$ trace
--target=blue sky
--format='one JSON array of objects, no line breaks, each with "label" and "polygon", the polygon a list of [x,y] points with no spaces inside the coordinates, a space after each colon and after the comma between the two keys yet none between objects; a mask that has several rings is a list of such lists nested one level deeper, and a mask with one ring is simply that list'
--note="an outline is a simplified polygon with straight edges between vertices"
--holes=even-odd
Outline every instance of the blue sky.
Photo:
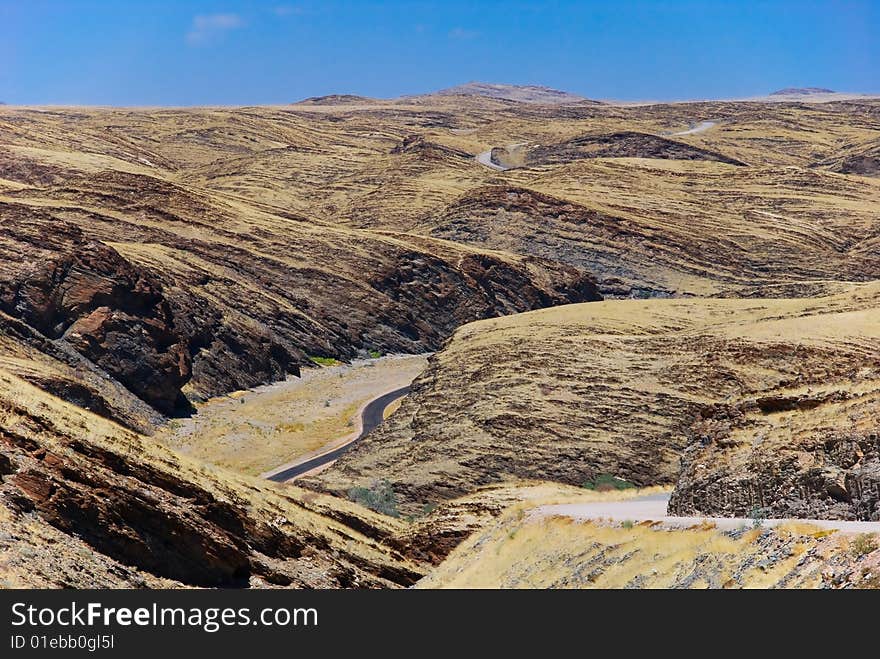
[{"label": "blue sky", "polygon": [[296,1],[196,0],[192,1],[0,0],[0,100],[18,104],[69,103],[73,104],[170,105],[287,103],[314,95],[350,93],[381,97],[420,93],[472,80],[547,85],[595,98],[654,99],[728,98],[763,94],[785,86],[822,86],[838,90],[880,93],[880,0],[768,0],[516,1]]}]

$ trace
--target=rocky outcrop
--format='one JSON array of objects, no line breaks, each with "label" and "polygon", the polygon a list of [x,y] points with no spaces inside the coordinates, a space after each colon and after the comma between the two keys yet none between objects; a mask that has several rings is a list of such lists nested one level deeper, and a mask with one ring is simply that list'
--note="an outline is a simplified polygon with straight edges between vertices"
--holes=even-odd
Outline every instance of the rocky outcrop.
[{"label": "rocky outcrop", "polygon": [[417,154],[421,157],[426,159],[441,160],[445,158],[450,158],[462,160],[472,160],[474,156],[467,152],[429,141],[423,135],[411,135],[404,138],[402,142],[391,150],[390,154],[397,155],[411,153]]},{"label": "rocky outcrop", "polygon": [[113,249],[99,241],[90,239],[76,226],[57,222],[48,216],[6,206],[0,234],[3,264],[0,268],[0,310],[23,321],[49,339],[64,342],[161,412],[169,414],[186,405],[180,389],[190,377],[190,359],[186,343],[177,330],[171,309],[155,279],[123,258]]},{"label": "rocky outcrop", "polygon": [[703,440],[685,452],[682,471],[669,504],[670,514],[690,516],[707,515],[718,516],[835,519],[880,521],[880,432],[828,431],[814,434],[795,443],[745,446],[738,442]]}]

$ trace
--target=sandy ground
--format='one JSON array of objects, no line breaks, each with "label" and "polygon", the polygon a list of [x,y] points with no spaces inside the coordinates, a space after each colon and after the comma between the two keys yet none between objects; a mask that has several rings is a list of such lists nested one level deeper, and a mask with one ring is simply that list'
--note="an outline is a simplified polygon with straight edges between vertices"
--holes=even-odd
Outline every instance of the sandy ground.
[{"label": "sandy ground", "polygon": [[189,419],[172,421],[157,437],[176,450],[205,461],[249,474],[257,475],[313,453],[317,454],[336,445],[357,430],[357,420],[363,405],[387,391],[408,384],[425,368],[427,355],[405,355],[358,361],[350,364],[304,370],[302,378],[291,377],[284,381],[212,399],[198,406],[198,413]]},{"label": "sandy ground", "polygon": [[391,413],[387,413],[387,408],[396,403],[398,404],[409,392],[409,385],[401,388],[395,387],[362,405],[355,416],[355,424],[350,433],[324,445],[317,450],[296,459],[262,474],[261,477],[277,482],[290,482],[302,476],[318,473],[332,464],[354,443],[383,423]]},{"label": "sandy ground", "polygon": [[[656,521],[667,527],[686,528],[700,525],[707,522],[720,529],[733,530],[744,526],[751,527],[755,521],[748,518],[681,517],[669,517],[666,513],[669,494],[662,493],[625,501],[611,502],[594,502],[541,506],[531,513],[536,517],[564,516],[578,521],[591,520],[607,520],[615,522],[625,522]],[[880,532],[880,522],[868,522],[833,520],[786,519],[767,519],[762,521],[762,526],[771,527],[794,522],[807,524],[824,529],[840,531],[846,533],[867,533]]]}]

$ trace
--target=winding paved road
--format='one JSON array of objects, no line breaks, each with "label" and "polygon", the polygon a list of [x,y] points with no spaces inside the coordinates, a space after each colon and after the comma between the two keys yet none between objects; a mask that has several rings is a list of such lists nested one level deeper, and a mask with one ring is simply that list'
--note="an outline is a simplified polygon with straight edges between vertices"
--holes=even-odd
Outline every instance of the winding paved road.
[{"label": "winding paved road", "polygon": [[292,480],[306,473],[336,460],[356,443],[362,439],[383,422],[385,409],[394,401],[408,394],[411,386],[407,386],[391,391],[369,402],[364,408],[361,415],[361,430],[357,437],[345,444],[318,456],[293,465],[277,473],[267,476],[268,480],[275,482],[284,482]]},{"label": "winding paved road", "polygon": [[[661,493],[618,502],[596,502],[580,504],[564,504],[540,506],[533,511],[533,515],[540,517],[553,516],[562,516],[577,520],[604,519],[618,522],[629,521],[635,522],[648,521],[656,521],[667,527],[686,528],[708,522],[715,524],[716,528],[731,530],[744,526],[751,527],[754,520],[747,518],[690,517],[673,517],[667,515],[668,493]],[[806,519],[764,519],[762,525],[767,528],[786,523],[807,523],[824,529],[835,530],[847,533],[863,533],[880,532],[880,522]]]}]

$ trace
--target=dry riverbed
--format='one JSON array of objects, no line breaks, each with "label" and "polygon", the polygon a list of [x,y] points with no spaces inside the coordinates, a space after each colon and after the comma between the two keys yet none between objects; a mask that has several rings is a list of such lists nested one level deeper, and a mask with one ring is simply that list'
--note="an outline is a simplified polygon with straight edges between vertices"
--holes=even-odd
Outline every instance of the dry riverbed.
[{"label": "dry riverbed", "polygon": [[367,402],[390,390],[407,385],[425,368],[427,355],[393,355],[380,358],[304,370],[301,378],[291,377],[284,381],[211,399],[197,406],[198,413],[188,419],[171,421],[158,435],[159,439],[176,450],[198,459],[252,475],[256,475],[320,449],[355,431],[358,410]]}]

